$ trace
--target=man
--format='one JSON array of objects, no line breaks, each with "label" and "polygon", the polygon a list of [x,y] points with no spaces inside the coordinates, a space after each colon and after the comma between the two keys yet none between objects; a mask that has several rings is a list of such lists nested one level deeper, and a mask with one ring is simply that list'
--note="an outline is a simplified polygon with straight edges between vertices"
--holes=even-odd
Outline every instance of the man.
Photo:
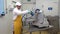
[{"label": "man", "polygon": [[17,2],[16,5],[16,9],[15,7],[13,11],[13,15],[14,25],[14,34],[21,34],[22,24],[22,16],[20,15],[25,14],[30,12],[28,10],[24,11],[21,11],[21,3]]}]

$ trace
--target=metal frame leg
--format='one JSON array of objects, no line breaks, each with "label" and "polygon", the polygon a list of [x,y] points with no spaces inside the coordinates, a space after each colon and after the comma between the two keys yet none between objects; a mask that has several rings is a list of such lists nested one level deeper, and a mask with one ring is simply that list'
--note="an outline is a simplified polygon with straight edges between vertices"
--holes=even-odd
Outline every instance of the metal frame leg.
[{"label": "metal frame leg", "polygon": [[39,34],[41,34],[41,31],[39,31]]},{"label": "metal frame leg", "polygon": [[29,33],[32,34],[32,32]]}]

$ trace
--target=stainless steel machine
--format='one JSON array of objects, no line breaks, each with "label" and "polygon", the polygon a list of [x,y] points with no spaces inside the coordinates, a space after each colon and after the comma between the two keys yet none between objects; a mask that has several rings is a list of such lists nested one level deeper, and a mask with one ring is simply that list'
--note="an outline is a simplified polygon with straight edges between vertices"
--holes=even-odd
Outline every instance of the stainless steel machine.
[{"label": "stainless steel machine", "polygon": [[30,22],[30,25],[36,26],[40,28],[41,27],[48,27],[49,26],[49,22],[48,22],[46,17],[45,19],[44,13],[43,15],[42,10],[38,9],[37,8],[34,12],[33,10],[31,14],[27,14],[25,17],[26,24],[27,22],[29,24]]},{"label": "stainless steel machine", "polygon": [[42,12],[42,10],[38,9],[36,9],[35,12],[35,19],[36,19],[35,23],[31,24],[39,27],[48,27],[49,25],[49,21],[48,23],[47,19]]}]

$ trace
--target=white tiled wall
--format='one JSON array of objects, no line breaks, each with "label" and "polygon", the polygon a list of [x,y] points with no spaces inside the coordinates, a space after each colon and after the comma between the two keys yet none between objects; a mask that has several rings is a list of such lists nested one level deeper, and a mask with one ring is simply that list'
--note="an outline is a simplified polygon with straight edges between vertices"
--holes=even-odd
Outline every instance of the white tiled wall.
[{"label": "white tiled wall", "polygon": [[[51,1],[47,0],[36,0],[36,7],[37,7],[43,10],[45,15],[48,16],[49,15],[53,16],[58,15],[58,0],[49,0]],[[51,12],[50,10],[49,12],[48,7],[52,7],[53,9]]]}]

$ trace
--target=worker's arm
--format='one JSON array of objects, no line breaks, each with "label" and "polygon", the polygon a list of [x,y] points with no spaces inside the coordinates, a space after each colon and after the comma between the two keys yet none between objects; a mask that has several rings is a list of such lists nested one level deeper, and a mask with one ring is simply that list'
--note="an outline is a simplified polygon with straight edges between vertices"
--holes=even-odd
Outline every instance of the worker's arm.
[{"label": "worker's arm", "polygon": [[24,11],[15,11],[16,14],[21,15],[29,13],[31,11],[26,10]]},{"label": "worker's arm", "polygon": [[26,14],[32,11],[24,10],[26,11],[22,11],[21,14]]}]

